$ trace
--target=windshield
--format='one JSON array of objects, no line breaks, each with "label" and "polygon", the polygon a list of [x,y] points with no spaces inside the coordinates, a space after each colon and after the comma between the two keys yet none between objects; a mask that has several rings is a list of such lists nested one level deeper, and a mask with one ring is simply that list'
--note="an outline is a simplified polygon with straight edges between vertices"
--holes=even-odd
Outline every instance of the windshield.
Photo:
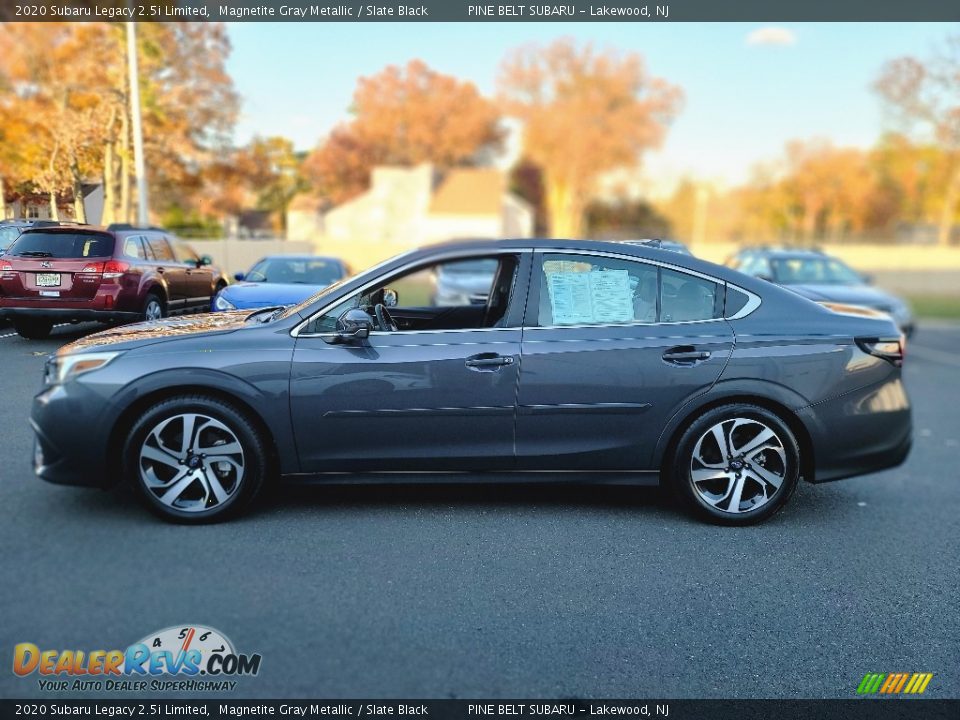
[{"label": "windshield", "polygon": [[256,263],[244,279],[251,282],[304,284],[326,286],[342,278],[344,274],[342,263],[328,259],[294,258],[269,258]]},{"label": "windshield", "polygon": [[7,226],[3,227],[0,227],[0,252],[2,252],[19,236],[20,232],[19,228],[12,226]]},{"label": "windshield", "polygon": [[26,231],[7,249],[10,255],[25,257],[71,259],[111,257],[114,249],[114,238],[107,234],[84,232],[58,232]]},{"label": "windshield", "polygon": [[783,285],[800,284],[816,284],[849,285],[860,284],[864,281],[856,272],[840,261],[830,258],[796,258],[770,259],[774,281]]}]

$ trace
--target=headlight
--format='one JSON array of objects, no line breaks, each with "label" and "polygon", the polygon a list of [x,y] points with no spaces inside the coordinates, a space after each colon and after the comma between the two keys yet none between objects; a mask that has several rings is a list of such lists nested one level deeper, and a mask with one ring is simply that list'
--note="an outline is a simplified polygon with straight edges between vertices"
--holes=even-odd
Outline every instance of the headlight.
[{"label": "headlight", "polygon": [[53,357],[47,363],[45,375],[45,382],[49,385],[62,383],[71,378],[87,372],[102,368],[122,352],[101,352],[99,353],[80,353]]},{"label": "headlight", "polygon": [[236,309],[236,306],[224,297],[222,292],[217,295],[214,301],[214,308],[221,311],[234,310]]}]

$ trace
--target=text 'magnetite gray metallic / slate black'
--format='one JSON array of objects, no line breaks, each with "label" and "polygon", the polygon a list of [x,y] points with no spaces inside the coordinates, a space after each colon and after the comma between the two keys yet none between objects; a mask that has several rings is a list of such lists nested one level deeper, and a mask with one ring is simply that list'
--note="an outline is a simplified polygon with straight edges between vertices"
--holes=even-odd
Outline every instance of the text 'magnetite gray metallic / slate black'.
[{"label": "text 'magnetite gray metallic / slate black'", "polygon": [[[228,517],[249,504],[264,483],[283,479],[312,482],[457,480],[670,483],[701,517],[739,525],[768,518],[787,501],[800,478],[817,483],[881,470],[902,463],[911,445],[911,408],[900,377],[904,342],[890,317],[834,311],[762,280],[678,253],[638,245],[585,241],[518,240],[460,242],[413,251],[334,285],[295,307],[222,313],[133,325],[92,335],[62,348],[48,363],[44,386],[33,405],[36,474],[52,482],[92,486],[132,481],[152,509],[168,519],[197,522]],[[436,279],[447,264],[492,260],[486,301],[452,305],[435,303]]]}]

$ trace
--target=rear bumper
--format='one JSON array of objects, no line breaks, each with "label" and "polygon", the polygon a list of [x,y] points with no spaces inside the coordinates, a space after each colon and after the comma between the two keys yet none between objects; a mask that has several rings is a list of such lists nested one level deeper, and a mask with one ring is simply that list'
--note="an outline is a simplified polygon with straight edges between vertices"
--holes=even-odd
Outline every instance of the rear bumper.
[{"label": "rear bumper", "polygon": [[912,444],[912,417],[909,401],[900,379],[896,378],[846,394],[840,397],[800,409],[798,414],[810,433],[815,454],[815,467],[812,482],[821,483],[876,472],[898,466],[908,457]]},{"label": "rear bumper", "polygon": [[41,319],[48,319],[58,322],[76,322],[87,321],[110,322],[134,322],[142,318],[139,313],[110,310],[100,310],[85,308],[37,307],[0,307],[0,320],[4,319],[13,321],[18,318]]}]

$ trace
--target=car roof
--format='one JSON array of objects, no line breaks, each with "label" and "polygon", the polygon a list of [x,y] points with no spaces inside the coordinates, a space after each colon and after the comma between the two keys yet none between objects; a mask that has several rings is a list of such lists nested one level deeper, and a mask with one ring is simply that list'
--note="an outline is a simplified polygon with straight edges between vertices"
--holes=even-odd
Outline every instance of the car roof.
[{"label": "car roof", "polygon": [[822,258],[831,257],[819,249],[780,247],[749,247],[741,250],[736,254],[741,255],[751,254],[754,255],[762,255],[767,257],[786,258],[792,257],[801,258]]},{"label": "car roof", "polygon": [[343,260],[337,257],[324,255],[306,254],[289,254],[277,253],[263,256],[260,260],[277,259],[304,260],[322,260],[340,263],[343,263]]},{"label": "car roof", "polygon": [[642,244],[632,244],[606,240],[531,238],[509,239],[468,239],[451,241],[423,247],[405,256],[403,261],[410,262],[422,258],[426,260],[436,253],[449,250],[484,251],[520,250],[531,249],[535,251],[564,250],[578,250],[590,253],[606,253],[636,257],[703,273],[750,289],[753,285],[744,274],[690,255]]}]

